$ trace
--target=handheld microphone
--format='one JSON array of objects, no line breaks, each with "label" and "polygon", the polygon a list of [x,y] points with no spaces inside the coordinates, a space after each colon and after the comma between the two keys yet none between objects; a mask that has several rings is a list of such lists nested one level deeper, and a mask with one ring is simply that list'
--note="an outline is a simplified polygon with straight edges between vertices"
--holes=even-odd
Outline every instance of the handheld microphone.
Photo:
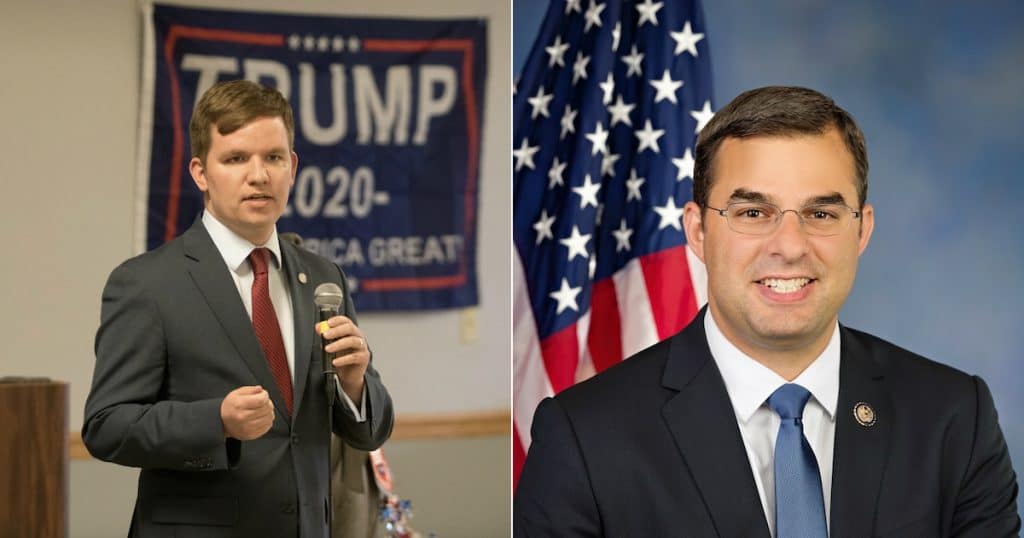
[{"label": "handheld microphone", "polygon": [[[318,308],[318,322],[323,322],[337,315],[344,300],[343,293],[340,287],[333,283],[327,282],[316,287],[314,293],[314,302]],[[329,404],[333,404],[336,387],[333,380],[336,373],[332,365],[333,353],[329,353],[324,349],[328,342],[322,341],[319,346],[322,372],[325,376],[325,394],[327,395]]]},{"label": "handheld microphone", "polygon": [[[324,388],[326,400],[327,435],[330,439],[333,422],[333,408],[337,398],[338,388],[336,373],[332,364],[334,354],[326,351],[325,347],[329,342],[318,336],[321,341],[318,345],[322,369],[324,376]],[[327,282],[317,286],[314,291],[314,302],[318,309],[318,322],[324,322],[338,314],[344,300],[343,291],[337,284]],[[332,488],[328,487],[327,492],[327,504],[328,508],[325,513],[328,533],[328,537],[332,535],[333,523],[333,497]],[[327,467],[326,472],[327,477],[332,477],[331,458],[331,442],[327,442],[325,446]],[[332,478],[328,478],[329,485]]]}]

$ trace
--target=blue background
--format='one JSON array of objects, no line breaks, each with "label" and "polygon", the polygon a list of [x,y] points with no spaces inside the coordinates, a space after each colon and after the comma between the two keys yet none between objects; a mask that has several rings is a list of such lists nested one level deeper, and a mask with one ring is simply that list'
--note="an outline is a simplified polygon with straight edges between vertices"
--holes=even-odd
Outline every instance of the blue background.
[{"label": "blue background", "polygon": [[[828,94],[855,117],[867,137],[870,166],[868,199],[876,208],[876,226],[872,241],[861,259],[855,288],[842,311],[841,320],[926,356],[983,377],[992,390],[1018,478],[1024,468],[1024,288],[1024,180],[1024,31],[1024,7],[1018,2],[905,2],[900,5],[882,1],[828,2],[781,0],[768,3],[733,0],[704,1],[716,110],[745,89],[774,84],[807,86]],[[548,4],[548,0],[513,0],[514,76],[522,69]]]}]

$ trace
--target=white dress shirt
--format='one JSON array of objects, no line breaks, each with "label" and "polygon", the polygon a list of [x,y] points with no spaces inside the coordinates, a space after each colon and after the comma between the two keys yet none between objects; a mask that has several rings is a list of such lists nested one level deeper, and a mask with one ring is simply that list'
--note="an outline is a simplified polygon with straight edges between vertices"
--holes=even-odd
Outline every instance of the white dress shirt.
[{"label": "white dress shirt", "polygon": [[[295,370],[294,327],[293,306],[285,281],[278,235],[275,227],[268,241],[262,245],[255,245],[235,233],[217,219],[208,211],[204,211],[202,218],[203,224],[224,260],[235,283],[249,317],[252,319],[252,288],[254,276],[248,257],[254,248],[267,248],[271,254],[268,266],[268,284],[270,298],[279,324],[291,379],[294,387]],[[355,415],[357,422],[365,421],[365,389],[358,409],[339,385],[338,390],[340,396],[347,404]]]},{"label": "white dress shirt", "polygon": [[[705,329],[710,350],[724,381],[737,421],[771,534],[775,537],[774,449],[780,423],[780,417],[767,406],[766,399],[777,389],[788,381],[741,351],[726,338],[716,324],[709,309],[705,317]],[[830,523],[831,485],[835,428],[835,415],[838,399],[840,355],[840,336],[837,322],[830,339],[823,352],[792,382],[801,385],[812,394],[803,412],[804,434],[815,455],[820,471],[827,526]]]}]

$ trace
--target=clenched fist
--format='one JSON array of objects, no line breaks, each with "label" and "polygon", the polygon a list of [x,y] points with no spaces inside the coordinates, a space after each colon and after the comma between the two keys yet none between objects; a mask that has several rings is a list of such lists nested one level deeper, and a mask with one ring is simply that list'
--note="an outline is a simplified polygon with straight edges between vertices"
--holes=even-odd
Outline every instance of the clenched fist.
[{"label": "clenched fist", "polygon": [[227,395],[222,402],[220,411],[223,424],[225,437],[229,437],[244,441],[256,439],[262,436],[271,428],[275,416],[273,404],[267,391],[260,386],[244,386],[234,390]]}]

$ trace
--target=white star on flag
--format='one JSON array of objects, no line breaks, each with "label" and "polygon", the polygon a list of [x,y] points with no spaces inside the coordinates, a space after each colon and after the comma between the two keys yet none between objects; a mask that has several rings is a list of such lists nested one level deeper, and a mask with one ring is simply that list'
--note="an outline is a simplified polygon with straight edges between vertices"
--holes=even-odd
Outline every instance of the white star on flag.
[{"label": "white star on flag", "polygon": [[614,166],[616,162],[620,157],[620,155],[609,153],[602,158],[601,169],[601,175],[614,176]]},{"label": "white star on flag", "polygon": [[560,122],[561,127],[560,140],[564,138],[569,133],[575,133],[574,121],[578,111],[573,111],[570,106],[567,104]]},{"label": "white star on flag", "polygon": [[636,5],[635,7],[639,14],[639,17],[637,25],[638,28],[646,22],[650,22],[655,26],[659,25],[655,14],[664,6],[663,2],[659,2],[653,3],[652,0],[645,0],[644,3]]},{"label": "white star on flag", "polygon": [[516,157],[515,170],[518,172],[524,165],[531,170],[535,168],[533,156],[539,150],[539,146],[529,146],[527,138],[524,138],[519,149],[513,152],[515,159]]},{"label": "white star on flag", "polygon": [[561,286],[559,290],[550,293],[549,296],[557,301],[556,315],[561,313],[567,309],[578,311],[578,306],[576,298],[581,291],[583,287],[570,287],[567,279],[563,277],[561,282]]},{"label": "white star on flag", "polygon": [[691,151],[688,147],[681,158],[673,158],[672,162],[678,169],[676,180],[680,181],[689,176],[692,180],[694,166],[695,162]]},{"label": "white star on flag", "polygon": [[605,81],[599,84],[599,86],[603,93],[602,104],[607,105],[611,102],[614,91],[615,86],[612,72],[609,72]]},{"label": "white star on flag", "polygon": [[619,43],[621,36],[621,23],[617,21],[613,29],[612,34],[612,51],[615,52],[618,48]]},{"label": "white star on flag", "polygon": [[600,189],[601,183],[593,183],[590,175],[588,173],[585,177],[585,181],[582,186],[572,188],[573,192],[580,196],[580,209],[584,209],[589,205],[593,205],[595,208],[598,207],[597,194]]},{"label": "white star on flag", "polygon": [[608,107],[608,110],[611,116],[610,119],[610,128],[614,127],[617,123],[623,123],[632,127],[631,119],[629,113],[635,108],[635,104],[624,103],[621,95],[619,95],[615,103]]},{"label": "white star on flag", "polygon": [[531,119],[535,119],[539,114],[545,117],[549,117],[548,105],[553,98],[553,94],[544,94],[544,89],[543,86],[538,88],[536,96],[527,99],[532,106]]},{"label": "white star on flag", "polygon": [[578,226],[574,225],[572,229],[571,234],[568,238],[559,240],[560,243],[568,248],[568,261],[572,261],[577,256],[587,259],[589,258],[589,253],[586,247],[587,242],[591,239],[591,234],[580,234]]},{"label": "white star on flag", "polygon": [[580,0],[567,0],[565,12],[566,16],[567,15],[574,11],[578,13],[582,13],[582,9],[581,7]]},{"label": "white star on flag", "polygon": [[676,207],[673,196],[669,196],[665,206],[656,206],[652,209],[660,216],[658,231],[670,226],[682,232],[681,223],[681,219],[684,212],[682,208]]},{"label": "white star on flag", "polygon": [[658,143],[658,139],[665,134],[665,130],[657,129],[653,129],[650,119],[646,119],[644,129],[634,132],[639,144],[637,150],[638,153],[648,148],[652,149],[656,153],[660,153],[660,149]]},{"label": "white star on flag", "polygon": [[552,45],[545,48],[550,57],[549,62],[549,67],[554,67],[555,65],[564,66],[564,55],[571,45],[568,43],[562,43],[559,35],[557,35],[555,41]]},{"label": "white star on flag", "polygon": [[616,230],[612,230],[612,234],[616,241],[616,252],[624,250],[629,251],[631,247],[630,246],[629,240],[634,230],[628,228],[626,224],[626,220],[623,218],[620,223],[620,227]]},{"label": "white star on flag", "polygon": [[586,79],[587,77],[586,67],[589,62],[590,58],[582,54],[582,52],[578,50],[576,59],[573,66],[573,84],[576,84],[579,79]]},{"label": "white star on flag", "polygon": [[546,210],[542,209],[541,217],[533,224],[533,228],[537,233],[536,245],[538,245],[546,238],[553,239],[552,226],[555,220],[555,216],[548,216]]},{"label": "white star on flag", "polygon": [[607,154],[607,140],[609,132],[605,131],[601,123],[597,122],[594,132],[585,134],[585,136],[592,144],[592,156],[599,152]]},{"label": "white star on flag", "polygon": [[670,32],[671,38],[677,43],[674,51],[674,55],[679,55],[684,51],[688,52],[694,57],[698,56],[696,45],[704,36],[704,33],[692,33],[691,25],[688,20],[680,32]]},{"label": "white star on flag", "polygon": [[593,0],[591,0],[590,5],[585,15],[586,20],[584,32],[588,32],[592,26],[602,27],[602,23],[600,17],[601,13],[606,6],[603,4],[598,4]]},{"label": "white star on flag", "polygon": [[634,43],[631,48],[631,53],[628,55],[624,55],[621,59],[628,67],[626,77],[630,77],[634,75],[642,76],[642,72],[641,63],[644,57],[644,54],[638,52],[638,49]]},{"label": "white star on flag", "polygon": [[640,192],[640,188],[645,181],[645,178],[639,177],[638,178],[636,170],[634,167],[631,171],[630,178],[626,180],[627,194],[627,202],[633,199],[640,201],[642,197]]},{"label": "white star on flag", "polygon": [[693,118],[697,120],[697,124],[695,133],[699,134],[708,122],[713,118],[714,114],[711,110],[709,101],[705,101],[703,108],[699,111],[691,111],[690,114]]},{"label": "white star on flag", "polygon": [[677,105],[677,99],[675,93],[685,83],[682,81],[674,81],[671,77],[668,69],[665,69],[661,80],[652,80],[648,82],[656,89],[656,95],[653,102],[657,103],[666,99]]},{"label": "white star on flag", "polygon": [[560,163],[557,154],[554,158],[552,165],[548,173],[549,183],[548,188],[550,189],[555,187],[564,185],[563,171],[568,163]]}]

